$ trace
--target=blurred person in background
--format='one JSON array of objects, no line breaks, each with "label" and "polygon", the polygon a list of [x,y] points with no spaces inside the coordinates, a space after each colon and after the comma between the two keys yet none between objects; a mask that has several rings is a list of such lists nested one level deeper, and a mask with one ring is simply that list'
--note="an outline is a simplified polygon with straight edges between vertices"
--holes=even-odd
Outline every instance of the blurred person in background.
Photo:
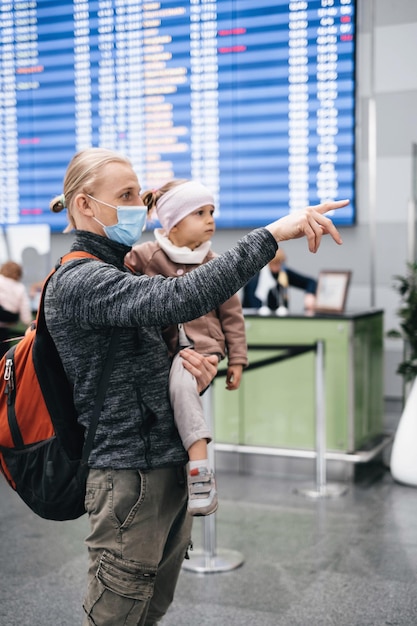
[{"label": "blurred person in background", "polygon": [[307,315],[314,311],[317,282],[314,278],[294,271],[286,266],[286,256],[283,249],[279,248],[274,258],[253,277],[245,286],[242,291],[242,305],[244,309],[258,309],[259,314],[264,315],[274,312],[281,317],[289,313],[289,286],[304,290],[304,309]]},{"label": "blurred person in background", "polygon": [[9,339],[14,336],[13,327],[20,322],[28,327],[32,320],[30,301],[25,285],[21,282],[23,272],[21,265],[13,261],[6,261],[0,268],[0,356],[6,353],[10,346]]}]

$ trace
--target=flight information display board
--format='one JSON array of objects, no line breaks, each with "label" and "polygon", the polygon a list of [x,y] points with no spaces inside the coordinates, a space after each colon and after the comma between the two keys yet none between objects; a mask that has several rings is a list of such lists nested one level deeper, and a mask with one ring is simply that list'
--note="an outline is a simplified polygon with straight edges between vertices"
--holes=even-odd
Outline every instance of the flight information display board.
[{"label": "flight information display board", "polygon": [[136,0],[2,1],[0,11],[0,224],[48,223],[54,231],[66,227],[66,215],[49,213],[49,199],[61,192],[66,167],[75,152],[90,146],[102,146],[123,153],[131,159],[143,189],[157,187],[172,178],[193,178],[206,184],[215,195],[218,228],[249,228],[264,224],[294,210],[329,199],[350,198],[350,206],[335,213],[334,221],[341,226],[355,223],[354,181],[355,175],[354,113],[355,109],[355,0],[188,0],[140,1]]}]

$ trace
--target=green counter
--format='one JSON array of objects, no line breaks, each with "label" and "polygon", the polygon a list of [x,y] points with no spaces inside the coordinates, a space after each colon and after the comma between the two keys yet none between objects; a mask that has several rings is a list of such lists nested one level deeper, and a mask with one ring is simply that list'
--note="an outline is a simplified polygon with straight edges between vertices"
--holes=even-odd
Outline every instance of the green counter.
[{"label": "green counter", "polygon": [[[270,350],[267,346],[287,344],[294,345],[314,344],[320,340],[324,346],[325,412],[326,424],[326,449],[351,453],[361,448],[383,432],[383,311],[376,310],[333,316],[290,316],[286,317],[247,315],[245,319],[250,364],[284,352],[279,350]],[[215,442],[228,444],[313,450],[315,446],[315,393],[316,355],[313,351],[280,362],[244,372],[240,389],[236,391],[225,391],[225,379],[221,377],[215,380],[213,398]],[[265,350],[251,350],[250,345],[265,346]]]}]

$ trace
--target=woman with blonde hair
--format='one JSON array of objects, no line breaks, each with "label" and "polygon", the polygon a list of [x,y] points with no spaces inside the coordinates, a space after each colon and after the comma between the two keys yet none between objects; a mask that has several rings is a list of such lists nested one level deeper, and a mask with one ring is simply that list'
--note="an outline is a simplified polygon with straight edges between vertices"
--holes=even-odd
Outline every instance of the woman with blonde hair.
[{"label": "woman with blonde hair", "polygon": [[[187,512],[187,491],[185,468],[188,459],[175,426],[168,393],[170,359],[160,329],[201,316],[229,298],[275,255],[278,241],[306,236],[312,253],[318,249],[323,234],[329,233],[337,243],[342,243],[338,231],[324,213],[347,204],[343,201],[308,208],[250,233],[223,255],[178,279],[133,274],[124,264],[125,256],[140,237],[146,220],[140,185],[129,161],[116,153],[98,148],[90,148],[75,155],[67,168],[63,193],[50,203],[53,211],[67,210],[71,226],[76,230],[71,250],[82,250],[98,258],[78,259],[66,263],[52,276],[45,293],[45,319],[74,391],[74,400],[80,423],[88,429],[98,384],[113,328],[121,329],[113,368],[90,457],[85,502],[91,528],[86,540],[89,556],[88,587],[84,600],[85,626],[155,625],[164,615],[172,601],[181,565],[191,540],[191,517]],[[200,392],[206,387],[216,372],[215,358],[202,356],[192,350],[183,350],[184,366],[196,376]]]}]

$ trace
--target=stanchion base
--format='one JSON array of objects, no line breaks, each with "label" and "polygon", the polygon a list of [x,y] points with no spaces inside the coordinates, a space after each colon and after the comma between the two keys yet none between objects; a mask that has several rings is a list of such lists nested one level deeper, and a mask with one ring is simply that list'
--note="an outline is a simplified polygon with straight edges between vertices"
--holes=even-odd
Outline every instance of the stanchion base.
[{"label": "stanchion base", "polygon": [[218,549],[214,555],[210,555],[202,550],[194,550],[189,553],[189,559],[184,560],[183,565],[183,569],[199,573],[213,573],[230,571],[237,568],[243,564],[244,560],[242,554],[236,551],[225,549]]},{"label": "stanchion base", "polygon": [[344,495],[348,491],[348,487],[346,485],[333,483],[335,484],[328,484],[324,485],[320,488],[295,488],[294,492],[312,499],[327,498],[333,498],[338,497]]}]

